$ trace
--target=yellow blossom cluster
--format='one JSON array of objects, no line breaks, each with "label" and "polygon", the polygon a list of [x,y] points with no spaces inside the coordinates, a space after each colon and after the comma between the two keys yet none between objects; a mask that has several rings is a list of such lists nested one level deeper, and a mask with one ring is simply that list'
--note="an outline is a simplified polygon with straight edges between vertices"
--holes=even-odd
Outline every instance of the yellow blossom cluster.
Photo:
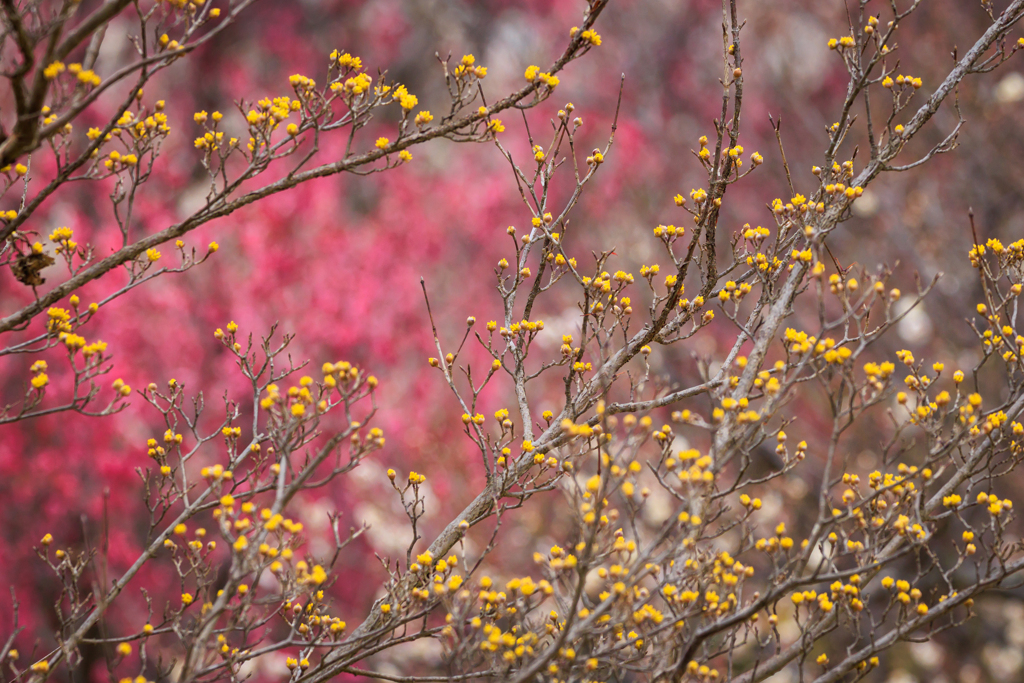
[{"label": "yellow blossom cluster", "polygon": [[487,68],[476,64],[476,60],[473,54],[467,54],[462,57],[459,64],[453,72],[454,77],[461,79],[470,76],[474,76],[478,79],[482,79],[486,77],[487,73]]},{"label": "yellow blossom cluster", "polygon": [[531,64],[526,70],[524,74],[526,80],[532,83],[538,82],[546,87],[549,91],[554,89],[559,83],[558,77],[545,72],[541,72],[539,67]]}]

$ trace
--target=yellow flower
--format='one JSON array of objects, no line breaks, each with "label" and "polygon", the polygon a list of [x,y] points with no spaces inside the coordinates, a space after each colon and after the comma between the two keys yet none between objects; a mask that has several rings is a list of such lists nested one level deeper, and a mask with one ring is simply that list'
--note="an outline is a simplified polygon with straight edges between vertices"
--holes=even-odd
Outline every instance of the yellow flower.
[{"label": "yellow flower", "polygon": [[44,70],[44,77],[48,80],[53,80],[61,73],[65,71],[65,65],[59,61],[55,61],[48,65]]}]

